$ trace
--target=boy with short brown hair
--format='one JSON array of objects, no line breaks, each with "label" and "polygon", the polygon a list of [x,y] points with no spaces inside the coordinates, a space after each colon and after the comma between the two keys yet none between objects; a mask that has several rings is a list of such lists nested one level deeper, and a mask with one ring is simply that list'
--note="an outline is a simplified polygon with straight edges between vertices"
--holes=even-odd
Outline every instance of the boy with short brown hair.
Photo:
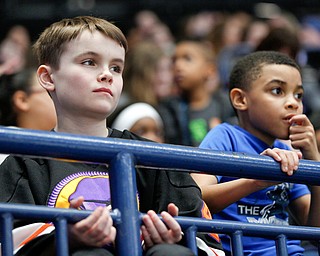
[{"label": "boy with short brown hair", "polygon": [[[106,20],[88,16],[81,16],[54,23],[43,32],[34,47],[40,63],[37,73],[39,82],[50,94],[55,105],[57,116],[57,124],[54,131],[81,135],[142,140],[143,139],[127,131],[122,132],[106,127],[106,119],[117,107],[123,84],[122,75],[127,47],[127,42],[121,30]],[[69,226],[70,253],[78,255],[113,255],[116,231],[109,213],[111,198],[109,184],[108,167],[103,165],[90,165],[82,163],[66,162],[45,159],[9,156],[0,167],[0,202],[24,203],[57,207],[67,207],[94,210],[89,217]],[[201,216],[202,203],[201,195],[191,177],[185,174],[176,176],[168,172],[137,169],[137,178],[140,212],[148,212],[143,218],[143,224],[141,228],[146,254],[194,255],[188,248],[177,244],[182,240],[180,224],[172,217],[179,213],[195,216]],[[53,244],[53,235],[40,242],[36,239],[22,247],[17,255],[48,255],[53,252],[47,248]],[[174,186],[176,178],[182,185]],[[162,222],[156,213],[160,213],[164,222]],[[170,191],[169,195],[161,192]],[[182,193],[186,195],[183,201]]]}]

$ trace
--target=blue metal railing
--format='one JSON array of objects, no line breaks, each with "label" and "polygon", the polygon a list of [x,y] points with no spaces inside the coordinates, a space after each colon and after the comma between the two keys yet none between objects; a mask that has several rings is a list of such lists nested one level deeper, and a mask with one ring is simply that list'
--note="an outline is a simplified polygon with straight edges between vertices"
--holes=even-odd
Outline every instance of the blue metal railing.
[{"label": "blue metal railing", "polygon": [[[113,211],[112,216],[117,227],[117,255],[141,255],[140,236],[141,213],[138,211],[136,197],[135,165],[172,169],[176,171],[184,171],[203,172],[211,174],[292,182],[313,185],[320,184],[320,176],[317,172],[320,168],[320,163],[312,161],[300,160],[299,171],[292,176],[288,176],[280,171],[279,164],[274,161],[270,157],[237,153],[206,150],[189,147],[109,138],[101,138],[58,133],[0,127],[0,153],[9,153],[20,155],[38,156],[48,158],[70,159],[101,164],[110,163],[110,182]],[[312,240],[320,240],[320,229],[308,227],[282,226],[242,223],[231,221],[207,220],[188,217],[176,217],[186,234],[188,245],[196,254],[195,234],[197,231],[210,233],[212,232],[228,234],[231,238],[233,255],[243,255],[241,235],[268,237],[275,240],[278,255],[287,255],[286,238]],[[86,217],[91,212],[68,209],[52,209],[42,206],[18,205],[1,204],[0,205],[1,222],[2,244],[2,255],[12,255],[12,219],[21,218],[43,219],[54,222],[57,231],[57,255],[68,255],[66,223],[73,222]]]}]

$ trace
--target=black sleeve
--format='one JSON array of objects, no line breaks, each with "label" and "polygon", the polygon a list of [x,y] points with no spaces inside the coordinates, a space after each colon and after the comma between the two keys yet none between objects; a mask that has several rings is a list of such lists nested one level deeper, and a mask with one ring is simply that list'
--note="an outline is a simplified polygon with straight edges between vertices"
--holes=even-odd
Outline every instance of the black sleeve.
[{"label": "black sleeve", "polygon": [[183,141],[182,135],[183,131],[181,129],[181,119],[185,119],[182,117],[187,117],[187,112],[186,112],[181,109],[179,109],[179,104],[180,104],[178,100],[171,98],[161,102],[157,108],[158,111],[163,121],[164,126],[164,130],[165,142],[168,143],[173,144],[177,144],[179,145],[184,144]]},{"label": "black sleeve", "polygon": [[0,202],[17,203],[34,204],[35,202],[30,188],[29,183],[27,172],[22,158],[18,157],[9,156],[0,166]]}]

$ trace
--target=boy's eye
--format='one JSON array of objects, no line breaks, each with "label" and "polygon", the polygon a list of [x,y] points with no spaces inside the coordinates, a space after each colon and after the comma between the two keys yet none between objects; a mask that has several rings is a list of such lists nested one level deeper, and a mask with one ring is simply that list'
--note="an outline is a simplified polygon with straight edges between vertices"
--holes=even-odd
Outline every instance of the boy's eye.
[{"label": "boy's eye", "polygon": [[91,66],[95,64],[94,63],[93,60],[86,60],[82,62],[82,64]]},{"label": "boy's eye", "polygon": [[304,98],[303,97],[303,93],[301,91],[300,93],[296,93],[295,96],[295,98],[300,99]]},{"label": "boy's eye", "polygon": [[121,67],[117,66],[112,66],[111,69],[111,71],[118,73],[121,73],[122,70]]},{"label": "boy's eye", "polygon": [[273,89],[270,91],[274,94],[278,95],[282,93],[282,89],[279,87]]},{"label": "boy's eye", "polygon": [[188,55],[185,55],[184,58],[186,61],[191,62],[192,60],[192,56]]}]

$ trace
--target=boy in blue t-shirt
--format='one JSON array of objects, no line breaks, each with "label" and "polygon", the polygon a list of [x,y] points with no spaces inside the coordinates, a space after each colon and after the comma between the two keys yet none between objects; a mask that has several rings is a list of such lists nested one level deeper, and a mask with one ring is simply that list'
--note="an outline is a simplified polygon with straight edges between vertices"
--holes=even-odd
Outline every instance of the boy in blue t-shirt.
[{"label": "boy in blue t-shirt", "polygon": [[[303,90],[300,70],[298,66],[292,59],[285,55],[277,52],[267,51],[269,52],[256,52],[242,58],[234,67],[230,76],[230,90],[229,96],[238,117],[239,125],[235,126],[225,123],[219,125],[210,131],[201,143],[200,148],[268,155],[280,162],[282,171],[291,176],[298,167],[299,159],[320,160],[316,142],[314,129],[308,118],[303,113],[303,106],[302,102]],[[311,194],[306,185],[274,182],[251,179],[226,177],[201,174],[193,174],[193,177],[201,188],[203,197],[216,219],[232,220],[253,223],[288,225],[288,212],[292,213],[295,220],[301,225],[319,225],[319,200],[314,200],[320,193],[319,186],[311,186]],[[243,237],[244,255],[276,255],[275,241],[265,238]],[[287,239],[288,255],[302,255],[303,249],[300,245],[300,241]],[[222,234],[221,238],[225,249],[230,251],[230,240],[228,236]],[[290,146],[276,139],[289,140],[293,148],[300,151],[290,150]]]}]

